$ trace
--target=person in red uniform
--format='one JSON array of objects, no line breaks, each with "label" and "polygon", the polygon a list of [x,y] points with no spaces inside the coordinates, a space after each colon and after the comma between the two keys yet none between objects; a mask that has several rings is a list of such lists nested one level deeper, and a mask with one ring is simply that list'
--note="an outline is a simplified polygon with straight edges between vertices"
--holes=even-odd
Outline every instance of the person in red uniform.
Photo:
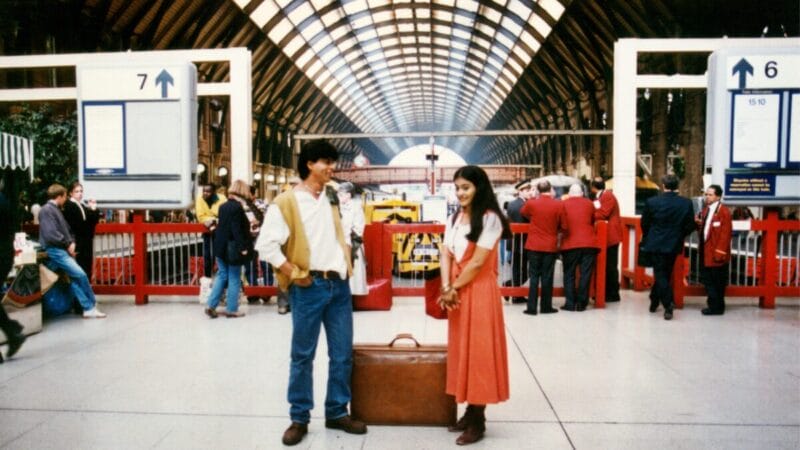
[{"label": "person in red uniform", "polygon": [[551,184],[547,181],[542,181],[537,184],[538,198],[528,200],[521,210],[522,216],[529,220],[529,231],[525,246],[529,253],[530,274],[528,299],[525,314],[537,315],[538,293],[538,288],[541,279],[541,314],[557,313],[559,311],[552,307],[552,296],[554,267],[558,249],[557,244],[559,231],[567,231],[566,213],[563,202],[554,199],[551,190]]},{"label": "person in red uniform", "polygon": [[[566,300],[562,310],[571,311],[584,311],[588,305],[589,287],[597,251],[594,227],[594,220],[595,209],[591,201],[583,196],[583,190],[580,184],[570,186],[569,197],[563,202],[566,216],[568,232],[563,235],[560,247],[563,262],[564,286]],[[579,279],[576,281],[576,270],[580,270]]]},{"label": "person in red uniform", "polygon": [[595,177],[591,184],[591,190],[594,196],[595,216],[595,220],[604,220],[608,222],[607,231],[607,257],[605,279],[605,298],[606,302],[620,302],[618,261],[619,247],[623,234],[619,206],[616,198],[611,191],[606,190],[605,182],[602,177]]},{"label": "person in red uniform", "polygon": [[700,246],[703,250],[703,257],[700,269],[701,281],[706,289],[708,307],[702,310],[702,315],[724,315],[725,307],[724,294],[728,279],[728,266],[731,256],[730,252],[732,229],[732,215],[728,208],[721,204],[721,199],[723,191],[720,185],[711,185],[705,191],[705,208],[695,219],[700,239]]}]

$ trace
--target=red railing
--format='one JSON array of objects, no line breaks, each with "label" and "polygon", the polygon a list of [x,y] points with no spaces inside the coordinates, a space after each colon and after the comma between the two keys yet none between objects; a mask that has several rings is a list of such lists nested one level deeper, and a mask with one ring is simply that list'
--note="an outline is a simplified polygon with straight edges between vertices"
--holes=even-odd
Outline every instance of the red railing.
[{"label": "red railing", "polygon": [[[725,297],[758,297],[760,308],[774,309],[776,297],[800,297],[800,286],[798,256],[800,245],[800,220],[779,220],[777,211],[769,211],[765,220],[750,220],[750,230],[759,234],[759,245],[752,250],[732,250],[734,258],[746,258],[743,265],[746,278],[750,281],[749,285],[730,284],[725,291]],[[653,284],[653,276],[636,264],[638,256],[638,245],[641,240],[640,218],[624,217],[623,222],[626,231],[622,244],[622,270],[623,286],[631,287],[635,290],[645,290]],[[676,259],[673,275],[673,286],[675,307],[683,308],[685,296],[706,296],[705,289],[701,284],[690,282],[691,256],[692,252],[702,254],[700,250],[687,245],[683,256]],[[788,253],[783,249],[779,255],[779,242],[786,242],[782,237],[789,237]]]},{"label": "red railing", "polygon": [[[100,238],[104,235],[126,235],[131,248],[120,249],[121,256],[105,256],[95,247],[96,256],[93,283],[95,293],[114,295],[134,295],[136,305],[147,304],[151,295],[199,295],[197,279],[202,273],[202,244],[194,243],[198,248],[192,253],[179,257],[187,263],[180,266],[180,271],[185,273],[187,277],[165,277],[168,281],[153,282],[147,275],[150,271],[148,249],[152,252],[156,235],[168,235],[189,234],[198,237],[207,231],[202,224],[150,223],[144,222],[142,214],[134,214],[131,224],[99,224],[95,232]],[[393,234],[414,233],[444,233],[444,224],[392,224],[372,223],[365,228],[364,243],[368,277],[393,280],[392,270],[394,262],[393,249]],[[595,264],[595,273],[605,273],[606,261],[606,221],[597,222],[598,244],[601,248]],[[596,308],[603,308],[605,304],[605,277],[594,276],[592,288]],[[424,296],[424,286],[392,286],[392,296]],[[277,295],[277,286],[246,286],[245,295],[265,296]],[[527,297],[528,286],[501,286],[501,295]],[[527,233],[527,224],[512,224],[512,233]],[[563,287],[554,287],[553,296],[564,296]]]}]

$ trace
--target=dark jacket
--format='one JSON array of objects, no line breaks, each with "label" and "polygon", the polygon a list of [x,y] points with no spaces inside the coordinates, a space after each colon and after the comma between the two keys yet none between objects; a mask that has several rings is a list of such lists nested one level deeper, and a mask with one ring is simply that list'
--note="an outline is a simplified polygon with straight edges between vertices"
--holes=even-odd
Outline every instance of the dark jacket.
[{"label": "dark jacket", "polygon": [[81,205],[85,214],[85,220],[81,211],[81,207],[73,201],[68,199],[65,203],[63,209],[63,215],[71,230],[76,240],[76,243],[89,242],[94,238],[95,232],[95,228],[99,220],[99,214],[97,210],[93,210],[87,206]]},{"label": "dark jacket", "polygon": [[521,214],[521,210],[525,203],[524,199],[518,197],[507,204],[507,215],[511,223],[529,223]]},{"label": "dark jacket", "polygon": [[644,243],[641,250],[657,253],[672,254],[680,253],[682,249],[684,238],[695,230],[694,214],[691,200],[680,196],[673,192],[666,192],[662,194],[647,200],[641,221]]},{"label": "dark jacket", "polygon": [[74,242],[74,238],[60,208],[51,200],[46,203],[41,209],[39,215],[40,228],[39,231],[39,240],[42,247],[46,248],[50,247],[57,248],[66,249]]},{"label": "dark jacket", "polygon": [[231,264],[227,257],[227,247],[229,241],[235,241],[239,250],[247,250],[251,255],[253,248],[253,241],[251,237],[249,221],[246,216],[243,208],[241,204],[237,199],[232,197],[219,207],[219,223],[214,236],[214,241],[213,248],[215,256],[220,258],[227,263]]}]

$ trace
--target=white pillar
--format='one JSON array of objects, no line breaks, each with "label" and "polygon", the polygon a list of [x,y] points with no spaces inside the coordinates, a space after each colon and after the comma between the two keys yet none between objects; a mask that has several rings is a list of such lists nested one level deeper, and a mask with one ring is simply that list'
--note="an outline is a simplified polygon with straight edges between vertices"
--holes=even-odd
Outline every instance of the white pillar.
[{"label": "white pillar", "polygon": [[252,103],[251,99],[252,93],[251,52],[245,48],[237,48],[235,53],[230,60],[230,103],[229,107],[231,122],[230,136],[231,152],[231,181],[240,179],[251,185],[253,176],[252,165]]},{"label": "white pillar", "polygon": [[620,39],[615,43],[614,52],[613,123],[613,165],[614,195],[618,198],[621,216],[635,216],[636,151],[636,147],[637,61],[636,40],[628,39]]}]

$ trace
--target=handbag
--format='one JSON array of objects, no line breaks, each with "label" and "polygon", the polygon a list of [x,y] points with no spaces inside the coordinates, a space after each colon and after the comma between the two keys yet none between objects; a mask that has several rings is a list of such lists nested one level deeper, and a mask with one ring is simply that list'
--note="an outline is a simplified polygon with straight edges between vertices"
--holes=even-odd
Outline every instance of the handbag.
[{"label": "handbag", "polygon": [[643,241],[639,243],[637,251],[638,255],[637,258],[637,265],[641,267],[653,267],[654,260],[654,255],[650,252],[646,250],[643,250],[644,243]]}]

